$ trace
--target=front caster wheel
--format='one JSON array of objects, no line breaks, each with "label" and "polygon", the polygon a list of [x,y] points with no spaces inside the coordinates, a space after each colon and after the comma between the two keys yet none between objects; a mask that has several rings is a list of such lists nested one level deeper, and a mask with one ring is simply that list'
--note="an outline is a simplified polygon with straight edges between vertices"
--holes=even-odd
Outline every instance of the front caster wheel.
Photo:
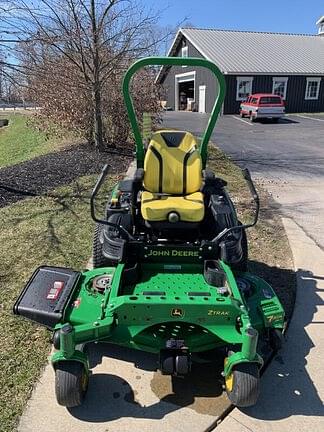
[{"label": "front caster wheel", "polygon": [[191,368],[191,360],[189,356],[187,355],[177,355],[175,359],[175,370],[177,375],[185,375],[189,373]]},{"label": "front caster wheel", "polygon": [[58,404],[67,407],[73,407],[81,405],[84,399],[88,385],[88,374],[83,364],[77,361],[63,361],[55,365],[55,391]]},{"label": "front caster wheel", "polygon": [[227,395],[229,399],[235,406],[242,407],[246,407],[255,405],[259,396],[260,390],[260,380],[258,367],[256,363],[241,363],[233,367],[232,371],[225,379],[225,386]]}]

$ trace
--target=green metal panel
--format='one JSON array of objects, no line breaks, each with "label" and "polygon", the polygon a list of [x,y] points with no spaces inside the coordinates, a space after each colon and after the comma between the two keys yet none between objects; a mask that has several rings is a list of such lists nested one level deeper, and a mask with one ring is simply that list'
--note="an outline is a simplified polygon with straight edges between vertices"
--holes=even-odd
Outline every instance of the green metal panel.
[{"label": "green metal panel", "polygon": [[[66,311],[64,321],[57,326],[56,331],[69,324],[72,326],[71,332],[60,337],[62,347],[52,358],[53,362],[71,359],[84,361],[75,350],[75,344],[99,340],[158,354],[170,338],[183,339],[191,352],[197,352],[227,345],[234,345],[241,348],[228,358],[225,368],[225,375],[229,374],[235,364],[246,361],[252,361],[262,364],[262,360],[256,352],[258,336],[269,327],[283,328],[284,322],[284,311],[277,297],[269,285],[261,279],[248,273],[239,273],[235,276],[229,267],[220,260],[220,264],[227,276],[226,286],[230,289],[230,295],[207,283],[203,277],[203,264],[180,264],[148,263],[142,264],[140,279],[129,285],[122,284],[124,265],[102,268],[84,272],[71,302]],[[111,275],[112,280],[103,294],[93,289],[93,280],[97,275]],[[248,296],[243,295],[236,282],[237,277],[243,278],[251,284],[252,290]]]},{"label": "green metal panel", "polygon": [[220,111],[225,97],[226,87],[225,80],[219,68],[213,63],[205,59],[199,58],[165,57],[148,57],[136,61],[127,71],[124,77],[123,84],[123,93],[126,107],[131,125],[133,130],[136,146],[137,167],[142,169],[144,162],[144,146],[136,116],[132,99],[130,94],[129,87],[131,79],[138,70],[146,66],[158,65],[162,66],[166,65],[191,66],[205,67],[213,72],[218,82],[218,95],[213,107],[213,109],[206,129],[201,142],[200,151],[203,164],[203,168],[205,168],[207,157],[207,148],[209,140],[216,123]]}]

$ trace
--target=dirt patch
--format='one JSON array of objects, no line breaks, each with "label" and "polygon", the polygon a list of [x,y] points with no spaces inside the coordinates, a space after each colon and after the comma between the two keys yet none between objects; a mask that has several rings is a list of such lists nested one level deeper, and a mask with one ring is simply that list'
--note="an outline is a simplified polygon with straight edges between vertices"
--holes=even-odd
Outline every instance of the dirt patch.
[{"label": "dirt patch", "polygon": [[39,195],[49,191],[57,187],[69,184],[79,177],[99,173],[106,162],[111,166],[111,173],[123,173],[128,166],[132,158],[124,155],[117,151],[112,153],[100,153],[95,151],[89,145],[83,144],[78,146],[74,146],[62,151],[46,154],[16,165],[11,166],[0,169],[0,207],[6,206],[22,199],[26,198],[26,195],[15,192],[14,189],[30,192]]},{"label": "dirt patch", "polygon": [[213,362],[207,363],[193,363],[191,373],[183,377],[174,377],[163,375],[159,372],[154,373],[154,376],[151,382],[151,389],[162,401],[170,403],[180,407],[187,407],[195,411],[204,415],[219,416],[231,405],[225,394],[222,387],[223,382],[220,374],[223,368],[223,364],[218,360],[223,359],[215,354],[215,358]]}]

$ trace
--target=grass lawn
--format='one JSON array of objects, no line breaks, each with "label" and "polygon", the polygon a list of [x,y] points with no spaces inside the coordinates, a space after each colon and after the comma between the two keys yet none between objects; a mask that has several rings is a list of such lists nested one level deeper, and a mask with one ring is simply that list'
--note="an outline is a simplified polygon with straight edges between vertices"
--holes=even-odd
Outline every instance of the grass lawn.
[{"label": "grass lawn", "polygon": [[[9,119],[9,125],[5,127],[0,128],[0,168],[6,166],[16,164],[53,151],[54,151],[65,146],[67,141],[57,137],[48,137],[46,133],[38,131],[31,127],[28,127],[26,123],[30,114],[28,115],[18,113],[12,114],[0,113],[0,119],[5,118]],[[72,134],[66,138],[68,138],[70,143],[72,138]]]},{"label": "grass lawn", "polygon": [[[91,254],[91,247],[93,226],[89,213],[89,194],[97,176],[81,177],[77,182],[55,191],[60,198],[41,197],[24,200],[4,208],[0,210],[1,229],[0,234],[0,282],[1,286],[0,315],[0,365],[0,432],[11,432],[16,429],[19,418],[31,393],[32,389],[44,366],[50,349],[50,334],[45,330],[29,322],[12,315],[12,306],[23,286],[37,266],[44,264],[65,266],[82,269]],[[257,228],[251,230],[249,235],[252,265],[253,270],[258,274],[269,274],[270,282],[274,282],[275,274],[288,292],[288,275],[292,266],[291,254],[285,234],[278,215],[271,211],[271,206],[267,200],[266,194],[262,193],[264,200],[264,209],[261,215],[261,220]],[[240,208],[240,217],[243,222],[249,215],[250,200],[248,191],[239,169],[229,161],[220,150],[212,149],[209,165],[217,174],[230,182],[230,190],[233,194],[235,201],[244,200]],[[108,189],[113,182],[111,178]]]},{"label": "grass lawn", "polygon": [[89,212],[89,196],[97,176],[82,177],[74,184],[55,191],[62,198],[58,199],[43,197],[28,199],[1,209],[0,214],[1,227],[0,236],[0,288],[1,292],[0,305],[0,365],[0,432],[11,432],[15,430],[19,419],[33,386],[46,362],[50,347],[50,332],[25,320],[13,316],[12,307],[20,291],[37,266],[44,264],[72,267],[82,271],[91,253],[93,224]]}]

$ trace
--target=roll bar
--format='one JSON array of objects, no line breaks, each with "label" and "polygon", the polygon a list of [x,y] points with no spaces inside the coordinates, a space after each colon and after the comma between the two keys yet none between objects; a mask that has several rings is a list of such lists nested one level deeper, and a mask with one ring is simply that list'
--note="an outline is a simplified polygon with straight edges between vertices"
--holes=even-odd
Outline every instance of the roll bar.
[{"label": "roll bar", "polygon": [[143,168],[144,162],[144,147],[142,138],[136,116],[132,98],[129,89],[130,82],[134,74],[140,69],[146,66],[160,65],[161,66],[193,66],[204,67],[210,70],[216,77],[216,89],[217,97],[214,104],[211,115],[200,145],[200,153],[202,160],[203,169],[205,168],[207,159],[207,148],[209,140],[214,128],[223,103],[225,97],[226,87],[224,76],[216,65],[210,61],[202,58],[164,57],[147,57],[137,61],[129,67],[124,77],[122,86],[125,103],[128,115],[134,135],[136,147],[137,168]]}]

